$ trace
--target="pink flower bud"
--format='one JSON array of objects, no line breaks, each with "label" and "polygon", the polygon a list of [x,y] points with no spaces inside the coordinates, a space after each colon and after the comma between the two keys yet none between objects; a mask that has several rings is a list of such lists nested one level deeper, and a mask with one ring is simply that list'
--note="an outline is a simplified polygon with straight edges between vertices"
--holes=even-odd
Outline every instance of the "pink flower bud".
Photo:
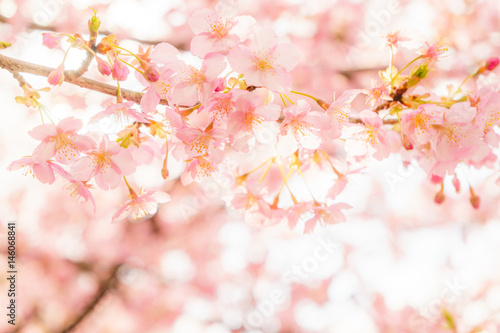
[{"label": "pink flower bud", "polygon": [[432,175],[430,179],[430,181],[434,184],[442,184],[443,182],[443,177],[438,176],[436,175]]},{"label": "pink flower bud", "polygon": [[443,192],[443,190],[440,191],[435,195],[434,202],[438,204],[440,204],[445,201],[445,196]]},{"label": "pink flower bud", "polygon": [[116,58],[112,69],[112,77],[118,80],[118,81],[122,81],[126,80],[129,73],[129,70],[127,66],[118,60]]},{"label": "pink flower bud", "polygon": [[500,59],[497,57],[492,57],[487,60],[485,64],[485,68],[490,71],[496,68],[500,63]]},{"label": "pink flower bud", "polygon": [[480,205],[480,197],[475,194],[471,186],[470,189],[470,202],[474,209],[478,209]]},{"label": "pink flower bud", "polygon": [[150,82],[154,82],[158,81],[160,76],[157,70],[150,66],[148,66],[144,71],[144,77]]},{"label": "pink flower bud", "polygon": [[412,143],[408,137],[409,136],[407,136],[403,134],[403,136],[402,140],[403,146],[407,151],[412,150],[414,148]]},{"label": "pink flower bud", "polygon": [[62,64],[54,70],[49,74],[48,79],[49,84],[54,85],[61,85],[64,80],[65,76],[64,75],[64,64]]},{"label": "pink flower bud", "polygon": [[222,78],[218,78],[218,83],[215,89],[213,90],[216,92],[223,91],[225,88],[224,79]]},{"label": "pink flower bud", "polygon": [[435,195],[434,199],[435,203],[440,204],[445,201],[444,188],[444,184],[445,183],[441,182],[441,188],[439,192]]},{"label": "pink flower bud", "polygon": [[97,67],[99,71],[102,75],[109,76],[111,73],[112,72],[111,67],[109,63],[96,56],[95,58],[97,62]]},{"label": "pink flower bud", "polygon": [[455,189],[457,193],[459,193],[461,188],[459,179],[457,177],[455,173],[453,180],[452,181],[452,182]]},{"label": "pink flower bud", "polygon": [[62,37],[63,36],[53,32],[49,32],[51,33],[42,33],[43,39],[43,45],[47,47],[52,49],[57,47],[59,44]]}]

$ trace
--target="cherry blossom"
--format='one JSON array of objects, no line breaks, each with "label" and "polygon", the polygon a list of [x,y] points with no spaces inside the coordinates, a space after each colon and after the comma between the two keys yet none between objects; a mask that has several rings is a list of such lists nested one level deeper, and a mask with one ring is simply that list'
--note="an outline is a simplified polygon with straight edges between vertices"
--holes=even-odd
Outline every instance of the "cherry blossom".
[{"label": "cherry blossom", "polygon": [[196,36],[191,41],[191,52],[198,57],[203,58],[210,52],[218,52],[226,55],[228,51],[239,43],[245,41],[251,32],[251,26],[255,23],[255,19],[249,16],[235,16],[234,10],[227,4],[223,0],[217,4],[215,10],[205,9],[201,9],[193,13],[187,21]]},{"label": "cherry blossom", "polygon": [[174,88],[172,101],[174,104],[193,105],[198,101],[205,103],[220,84],[219,76],[226,67],[227,66],[222,55],[218,53],[211,53],[206,55],[203,61],[201,69],[199,70],[192,66],[184,63],[178,64],[176,67],[174,64],[175,71],[179,73],[177,78],[178,82]]},{"label": "cherry blossom", "polygon": [[124,126],[128,125],[130,121],[149,124],[150,122],[146,119],[144,114],[137,111],[131,108],[134,104],[134,102],[128,102],[124,103],[118,103],[109,105],[105,110],[98,113],[91,118],[89,122],[94,123],[104,118],[108,117],[115,122]]},{"label": "cherry blossom", "polygon": [[71,173],[77,180],[88,181],[93,177],[98,185],[102,190],[114,189],[120,184],[122,176],[126,176],[132,174],[135,170],[135,164],[130,152],[125,149],[120,147],[116,142],[109,141],[107,135],[103,135],[97,140],[97,148],[87,152],[87,156],[82,157],[71,165]]},{"label": "cherry blossom", "polygon": [[290,89],[292,84],[289,72],[296,66],[300,59],[300,54],[296,47],[291,44],[284,43],[278,44],[277,38],[272,30],[268,26],[256,28],[255,34],[251,41],[250,47],[243,45],[239,45],[231,49],[228,59],[232,69],[240,73],[244,73],[247,84],[258,86],[264,86],[272,90],[283,93]]},{"label": "cherry blossom", "polygon": [[140,222],[144,220],[149,216],[154,215],[158,209],[158,204],[170,201],[170,196],[165,192],[155,189],[150,189],[142,192],[138,195],[131,195],[130,200],[126,201],[113,216],[112,220],[116,222],[128,217],[131,222]]},{"label": "cherry blossom", "polygon": [[345,133],[349,136],[345,144],[346,153],[347,152],[355,156],[363,155],[369,152],[373,148],[375,151],[372,156],[379,160],[388,157],[392,150],[395,149],[395,139],[392,132],[389,132],[382,128],[383,123],[382,119],[375,113],[369,110],[365,110],[360,113],[360,118],[365,125],[361,126],[354,125],[345,129]]},{"label": "cherry blossom", "polygon": [[237,110],[228,117],[227,129],[233,148],[239,151],[245,152],[255,145],[255,141],[262,142],[268,144],[276,140],[277,128],[273,129],[271,121],[277,120],[281,111],[278,105],[272,104],[260,105],[261,97],[253,93],[246,93],[237,98],[235,106]]},{"label": "cherry blossom", "polygon": [[73,117],[69,117],[62,120],[56,125],[50,124],[40,125],[29,132],[30,136],[38,140],[42,141],[35,149],[33,153],[33,159],[39,162],[47,160],[53,157],[59,162],[63,164],[68,164],[72,163],[78,159],[81,153],[89,150],[94,147],[95,142],[89,137],[76,134],[83,126],[82,121]]},{"label": "cherry blossom", "polygon": [[321,131],[327,131],[331,128],[330,119],[326,113],[315,111],[311,111],[311,106],[304,100],[299,100],[296,104],[282,111],[285,118],[281,124],[282,134],[279,139],[277,150],[284,152],[290,152],[284,155],[288,155],[296,151],[299,145],[304,148],[313,150],[318,148],[321,143]]},{"label": "cherry blossom", "polygon": [[30,174],[35,178],[36,177],[40,182],[48,184],[52,184],[55,180],[55,176],[54,171],[61,171],[62,169],[60,166],[51,161],[41,161],[37,162],[31,157],[26,157],[12,162],[6,170],[12,171],[17,170],[22,168],[26,169],[25,171],[25,175]]}]

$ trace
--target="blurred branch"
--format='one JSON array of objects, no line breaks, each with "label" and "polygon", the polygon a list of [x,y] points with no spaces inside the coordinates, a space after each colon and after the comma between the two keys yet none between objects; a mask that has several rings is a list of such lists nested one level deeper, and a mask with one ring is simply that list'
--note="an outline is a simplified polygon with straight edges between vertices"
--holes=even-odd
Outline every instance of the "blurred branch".
[{"label": "blurred branch", "polygon": [[[0,67],[7,70],[15,75],[18,73],[26,73],[48,77],[51,72],[56,69],[53,68],[35,64],[12,58],[6,56],[0,55]],[[113,96],[117,96],[117,88],[114,86],[80,76],[75,75],[74,71],[66,71],[64,81],[87,89],[96,91]],[[143,95],[143,93],[133,91],[125,89],[121,89],[121,96],[125,99],[139,104]],[[159,104],[168,105],[167,101],[162,99]]]},{"label": "blurred branch", "polygon": [[89,315],[96,306],[102,299],[109,290],[115,287],[117,282],[116,275],[118,270],[121,266],[121,264],[116,264],[111,270],[107,279],[101,283],[101,285],[96,295],[85,308],[79,316],[75,318],[73,322],[66,328],[59,333],[67,333],[71,332],[74,328],[84,320],[87,315]]},{"label": "blurred branch", "polygon": [[[58,32],[62,32],[57,27],[48,25],[48,26],[41,25],[31,22],[26,25],[28,29],[35,30],[49,31]],[[151,45],[155,45],[166,41],[163,40],[156,40],[158,41],[140,39],[128,37],[121,38],[126,39],[138,42],[139,43]],[[171,44],[180,50],[187,50],[189,45],[187,44],[182,43],[178,44]],[[0,23],[10,24],[9,20],[10,19],[0,14]],[[107,36],[113,33],[105,30],[100,30],[99,33],[101,35]]]},{"label": "blurred branch", "polygon": [[[383,124],[387,125],[391,125],[396,124],[400,121],[397,119],[384,119],[383,122]],[[355,123],[364,124],[364,123],[360,118],[354,117],[350,117],[349,120],[350,123]]]},{"label": "blurred branch", "polygon": [[[349,68],[343,70],[339,70],[338,73],[345,76],[345,77],[350,78],[355,74],[368,71],[378,71],[383,70],[387,67],[383,66],[379,66],[375,67]],[[33,30],[60,32],[58,28],[54,26],[44,26],[31,22],[27,24],[27,28]],[[167,42],[164,40],[148,40],[129,37],[122,37],[119,39],[125,39],[134,41],[143,44],[152,45],[156,45],[163,42]],[[176,43],[168,42],[175,47],[180,50],[189,50],[189,43]],[[0,23],[4,23],[9,24],[9,18],[4,16],[0,15]],[[113,33],[105,30],[100,30],[99,33],[101,35],[107,36]]]}]

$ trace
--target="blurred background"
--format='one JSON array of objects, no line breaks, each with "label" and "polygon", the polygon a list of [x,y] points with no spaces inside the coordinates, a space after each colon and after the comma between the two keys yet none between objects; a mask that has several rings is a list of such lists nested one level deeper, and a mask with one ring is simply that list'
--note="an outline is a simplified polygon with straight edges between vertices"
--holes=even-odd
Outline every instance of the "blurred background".
[{"label": "blurred background", "polygon": [[[184,165],[171,165],[173,172],[166,182],[160,176],[161,161],[140,167],[133,180],[142,186],[163,188],[173,199],[162,205],[155,217],[141,223],[109,223],[116,208],[128,198],[125,190],[94,191],[97,209],[74,201],[60,180],[51,186],[42,184],[20,170],[13,172],[5,170],[11,162],[31,153],[38,143],[26,133],[40,123],[39,114],[14,101],[23,92],[8,71],[0,70],[2,113],[0,128],[0,261],[7,264],[7,223],[15,220],[17,229],[18,307],[16,327],[7,324],[7,269],[2,270],[0,302],[2,313],[0,331],[33,333],[74,332],[367,332],[500,332],[500,237],[498,173],[485,170],[460,169],[460,179],[473,185],[482,202],[479,211],[470,206],[468,193],[447,192],[444,204],[437,206],[432,199],[440,187],[430,184],[417,165],[403,166],[397,155],[374,164],[353,176],[338,199],[351,205],[346,223],[318,228],[310,235],[284,225],[256,228],[246,224],[238,213],[225,208],[223,184],[215,187],[193,184],[183,188],[178,178]],[[295,88],[328,101],[348,88],[370,88],[370,82],[388,65],[389,53],[382,36],[399,27],[421,42],[445,35],[451,42],[451,51],[425,83],[437,93],[446,94],[446,85],[459,83],[484,60],[500,53],[500,1],[409,1],[243,0],[237,3],[239,14],[251,15],[261,22],[269,21],[281,40],[294,43],[303,53],[302,63],[292,73]],[[189,42],[193,35],[185,20],[195,9],[215,7],[216,1],[124,1],[1,0],[0,5],[0,40],[12,42],[14,47],[1,51],[4,55],[47,66],[58,67],[64,53],[42,47],[42,31],[86,32],[91,7],[99,10],[102,31],[116,33],[127,49],[167,41],[186,53],[182,55],[189,59]],[[112,98],[65,83],[42,95],[42,101],[57,120],[72,115],[87,120]],[[414,57],[415,50],[400,50],[394,63],[400,68]],[[67,69],[78,67],[84,55],[72,50],[67,60]],[[23,75],[34,88],[48,87],[46,78]],[[140,91],[142,86],[131,79],[124,87]],[[97,77],[97,70],[91,68],[86,77]],[[325,191],[319,178],[314,190]],[[475,88],[472,80],[466,87]]]}]

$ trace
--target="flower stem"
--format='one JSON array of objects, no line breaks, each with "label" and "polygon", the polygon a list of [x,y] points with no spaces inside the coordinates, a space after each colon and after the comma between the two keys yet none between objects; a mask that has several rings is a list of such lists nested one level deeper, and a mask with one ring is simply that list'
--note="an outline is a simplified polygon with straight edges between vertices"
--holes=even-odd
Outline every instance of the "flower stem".
[{"label": "flower stem", "polygon": [[396,75],[392,78],[390,84],[391,82],[391,87],[392,87],[396,78],[407,68],[416,61],[422,58],[422,56],[418,56],[410,62],[400,70],[396,73]]}]

